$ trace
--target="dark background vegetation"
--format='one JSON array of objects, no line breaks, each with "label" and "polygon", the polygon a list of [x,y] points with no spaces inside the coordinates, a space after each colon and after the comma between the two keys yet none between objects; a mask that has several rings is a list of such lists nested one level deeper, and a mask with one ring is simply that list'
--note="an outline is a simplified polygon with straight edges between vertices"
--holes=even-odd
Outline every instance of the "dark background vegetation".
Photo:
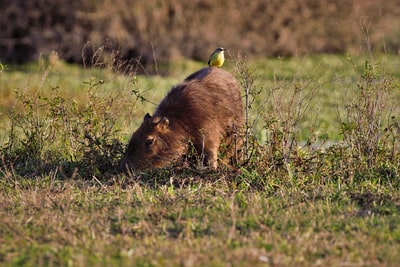
[{"label": "dark background vegetation", "polygon": [[111,51],[118,50],[121,59],[134,60],[140,59],[142,64],[167,62],[181,57],[204,61],[215,46],[224,46],[234,55],[240,51],[248,56],[295,56],[316,53],[364,52],[369,50],[366,44],[371,44],[373,49],[389,53],[397,53],[400,46],[400,27],[398,19],[400,15],[400,2],[396,0],[306,0],[302,1],[290,0],[260,0],[254,1],[234,0],[230,1],[198,0],[191,1],[103,0],[96,1],[84,0],[6,0],[0,2],[0,59],[3,63],[14,62],[21,63],[37,59],[40,54],[56,50],[61,58],[69,62],[82,63],[83,58],[91,58],[94,49],[87,48],[103,46]]}]

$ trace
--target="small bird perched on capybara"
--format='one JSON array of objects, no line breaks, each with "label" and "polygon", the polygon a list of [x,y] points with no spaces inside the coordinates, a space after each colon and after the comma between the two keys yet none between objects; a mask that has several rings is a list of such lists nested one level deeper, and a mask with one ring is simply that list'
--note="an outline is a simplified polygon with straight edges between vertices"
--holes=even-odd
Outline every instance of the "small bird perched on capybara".
[{"label": "small bird perched on capybara", "polygon": [[173,87],[158,106],[153,116],[146,114],[141,125],[132,136],[124,156],[120,164],[122,170],[130,169],[137,170],[142,170],[163,167],[175,161],[186,154],[190,143],[192,143],[198,155],[204,158],[204,163],[213,168],[217,168],[217,156],[221,143],[235,149],[233,142],[243,126],[243,110],[239,84],[232,74],[218,68],[204,68],[187,77],[182,83]]}]

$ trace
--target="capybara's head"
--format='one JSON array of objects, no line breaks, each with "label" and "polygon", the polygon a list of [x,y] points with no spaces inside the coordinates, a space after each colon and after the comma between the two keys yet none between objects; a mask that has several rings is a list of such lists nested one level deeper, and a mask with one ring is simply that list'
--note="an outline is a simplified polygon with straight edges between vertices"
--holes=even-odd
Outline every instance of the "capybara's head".
[{"label": "capybara's head", "polygon": [[169,118],[156,116],[151,116],[147,113],[144,117],[144,119],[141,125],[138,129],[132,136],[126,151],[125,155],[120,164],[120,169],[122,170],[131,169],[140,170],[156,168],[166,166],[172,160],[180,155],[183,148],[182,145],[179,145],[178,139],[170,128]]}]

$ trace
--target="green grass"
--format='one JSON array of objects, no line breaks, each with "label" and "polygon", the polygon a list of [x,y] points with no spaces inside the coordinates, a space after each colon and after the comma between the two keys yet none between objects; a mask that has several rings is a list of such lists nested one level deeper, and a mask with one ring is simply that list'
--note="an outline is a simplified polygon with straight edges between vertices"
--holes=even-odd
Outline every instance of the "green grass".
[{"label": "green grass", "polygon": [[172,86],[203,65],[198,62],[177,63],[161,67],[171,75],[165,77],[119,73],[107,68],[82,68],[59,61],[54,54],[47,59],[24,66],[7,66],[0,74],[0,243],[0,265],[6,266],[396,266],[400,261],[400,172],[399,120],[400,79],[398,57],[384,55],[375,59],[334,55],[287,59],[266,59],[249,63],[245,61],[228,61],[224,68],[235,74],[243,85],[247,83],[252,104],[249,115],[257,141],[250,141],[248,160],[233,170],[224,166],[215,171],[169,168],[126,175],[116,173],[115,168],[131,133],[140,123],[145,112],[152,112],[159,101]]}]

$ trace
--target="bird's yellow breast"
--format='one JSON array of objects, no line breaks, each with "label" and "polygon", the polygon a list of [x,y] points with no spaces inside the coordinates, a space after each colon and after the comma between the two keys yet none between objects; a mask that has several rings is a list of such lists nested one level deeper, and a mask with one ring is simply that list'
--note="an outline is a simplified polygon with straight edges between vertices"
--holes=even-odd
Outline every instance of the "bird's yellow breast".
[{"label": "bird's yellow breast", "polygon": [[209,62],[209,66],[213,66],[220,67],[223,65],[224,61],[224,55],[222,51],[221,51],[213,54],[210,58]]},{"label": "bird's yellow breast", "polygon": [[213,65],[217,66],[218,67],[222,66],[224,61],[223,54],[221,53],[219,53],[216,58]]}]

